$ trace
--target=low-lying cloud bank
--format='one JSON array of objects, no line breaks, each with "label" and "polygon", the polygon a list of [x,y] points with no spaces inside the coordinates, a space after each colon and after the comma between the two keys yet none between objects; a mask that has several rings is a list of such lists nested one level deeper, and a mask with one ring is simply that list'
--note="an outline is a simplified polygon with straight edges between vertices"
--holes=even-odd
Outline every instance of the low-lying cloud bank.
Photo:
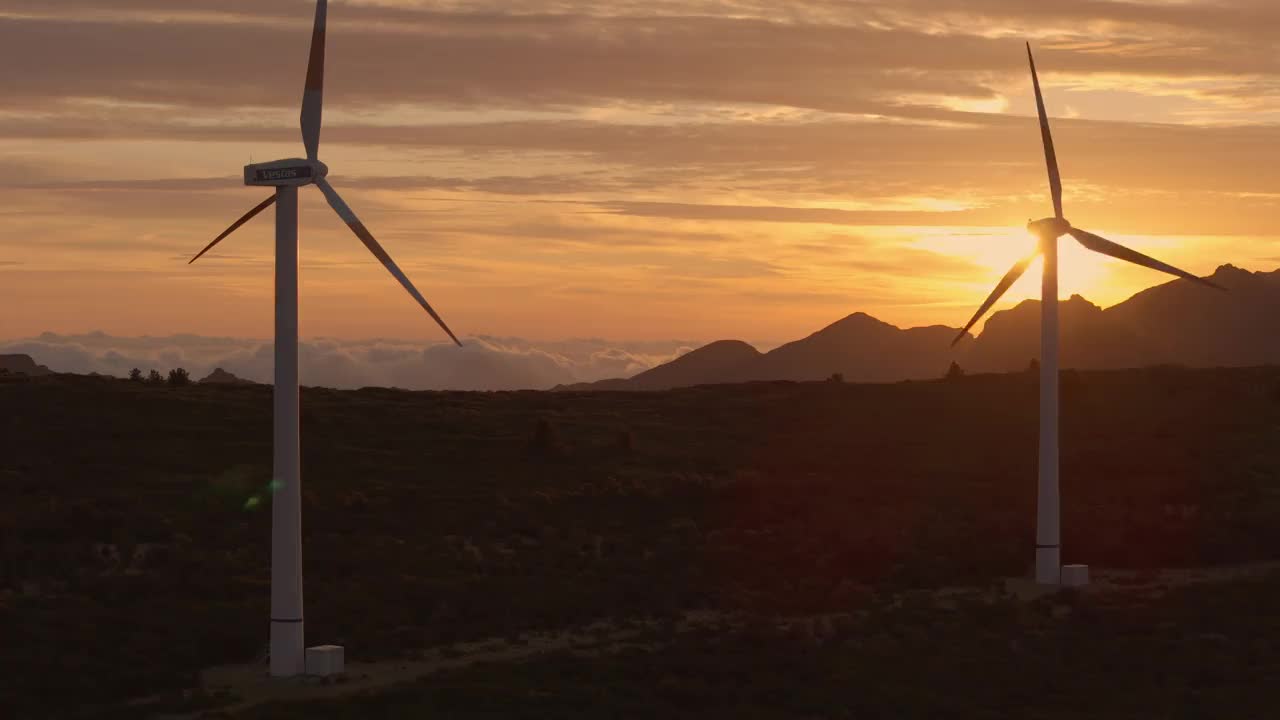
[{"label": "low-lying cloud bank", "polygon": [[[593,339],[534,342],[517,338],[476,337],[464,339],[464,347],[399,340],[364,340],[308,339],[301,344],[301,380],[304,385],[346,388],[377,386],[421,390],[493,390],[548,389],[556,385],[634,375],[689,351],[700,343],[682,341],[622,342]],[[244,379],[267,383],[271,382],[274,352],[271,341],[179,335],[167,337],[118,337],[96,332],[82,335],[42,334],[34,338],[0,341],[0,354],[27,354],[56,372],[85,374],[96,373],[124,377],[135,367],[144,371],[186,368],[196,380],[219,367]]]}]

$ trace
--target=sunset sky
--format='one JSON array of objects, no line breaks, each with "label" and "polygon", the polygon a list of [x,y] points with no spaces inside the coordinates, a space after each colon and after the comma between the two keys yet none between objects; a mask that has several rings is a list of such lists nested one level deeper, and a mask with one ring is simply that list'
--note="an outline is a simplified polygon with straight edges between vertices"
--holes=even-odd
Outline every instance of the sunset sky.
[{"label": "sunset sky", "polygon": [[[1052,214],[1022,41],[1034,44],[1064,177],[1066,214],[1074,223],[1202,275],[1227,262],[1256,271],[1280,266],[1272,225],[1280,215],[1280,3],[960,0],[523,0],[333,0],[323,158],[332,168],[331,180],[458,334],[550,339],[596,336],[631,340],[794,339],[857,310],[901,326],[963,323],[1011,263],[1031,248],[1025,221]],[[242,165],[302,154],[297,122],[314,2],[298,0],[0,0],[0,339],[99,330],[117,336],[187,334],[268,338],[272,327],[272,217],[263,215],[193,267],[185,261],[268,192],[241,185]],[[302,331],[308,337],[442,340],[436,327],[309,188],[302,194]],[[1062,291],[1108,306],[1165,277],[1064,244]],[[1001,308],[1039,292],[1034,271],[1016,286]]]}]

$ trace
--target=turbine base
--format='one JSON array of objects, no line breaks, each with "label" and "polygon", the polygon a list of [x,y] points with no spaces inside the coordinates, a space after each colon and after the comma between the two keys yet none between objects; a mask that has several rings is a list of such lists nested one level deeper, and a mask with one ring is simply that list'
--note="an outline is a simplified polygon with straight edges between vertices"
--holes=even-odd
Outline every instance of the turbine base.
[{"label": "turbine base", "polygon": [[1036,552],[1036,559],[1035,578],[1037,583],[1043,585],[1060,585],[1062,581],[1062,570],[1060,562],[1060,547],[1037,547]]},{"label": "turbine base", "polygon": [[1080,564],[1064,565],[1061,572],[1062,582],[1064,587],[1082,588],[1088,585],[1090,581],[1089,574],[1089,566]]},{"label": "turbine base", "polygon": [[280,678],[301,676],[306,673],[304,641],[304,625],[303,621],[281,621],[272,619],[270,630],[270,676]]}]

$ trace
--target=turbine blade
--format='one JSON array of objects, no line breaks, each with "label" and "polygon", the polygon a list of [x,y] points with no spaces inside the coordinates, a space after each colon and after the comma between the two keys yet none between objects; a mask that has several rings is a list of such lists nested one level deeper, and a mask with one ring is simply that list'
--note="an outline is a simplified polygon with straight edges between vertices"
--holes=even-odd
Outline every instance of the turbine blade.
[{"label": "turbine blade", "polygon": [[1049,177],[1050,187],[1056,218],[1063,218],[1062,199],[1062,185],[1050,128],[1032,53],[1031,48],[1028,41],[1027,50],[1032,75],[1046,161]]},{"label": "turbine blade", "polygon": [[1023,275],[1028,267],[1040,253],[1039,246],[1035,251],[1016,263],[1012,267],[1000,281],[992,292],[952,343],[953,347],[967,335],[969,331],[1019,278]]},{"label": "turbine blade", "polygon": [[329,203],[341,218],[346,222],[353,232],[422,307],[440,326],[458,346],[462,344],[442,319],[413,285],[384,249],[325,178],[321,178],[315,183],[324,194]]},{"label": "turbine blade", "polygon": [[1119,259],[1202,284],[1220,290],[1227,290],[1222,286],[1162,262],[1121,245],[1085,231],[1073,228],[1069,232],[1081,245],[1090,250]]},{"label": "turbine blade", "polygon": [[219,243],[254,217],[272,205],[276,202],[276,195],[274,194],[260,204],[249,211],[234,223],[226,230],[195,256],[188,264],[192,264]]},{"label": "turbine blade", "polygon": [[327,14],[327,0],[318,0],[300,121],[303,139],[309,161],[318,159],[322,121]]}]

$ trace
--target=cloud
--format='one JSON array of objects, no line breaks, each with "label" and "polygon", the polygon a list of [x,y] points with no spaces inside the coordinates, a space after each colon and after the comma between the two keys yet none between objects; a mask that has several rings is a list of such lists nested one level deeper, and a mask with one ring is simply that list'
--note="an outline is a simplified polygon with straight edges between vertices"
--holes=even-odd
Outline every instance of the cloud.
[{"label": "cloud", "polygon": [[[853,113],[904,114],[904,96],[934,96],[991,101],[1000,98],[1000,84],[1026,72],[1017,45],[1024,34],[1040,39],[1047,64],[1060,73],[1114,73],[1156,78],[1277,73],[1280,64],[1267,42],[1238,42],[1280,22],[1280,11],[1259,3],[1222,8],[1210,3],[1059,3],[1049,10],[1026,2],[799,2],[789,13],[757,3],[703,2],[693,11],[685,4],[569,3],[546,1],[465,10],[445,3],[344,5],[334,14],[333,50],[331,107],[359,108],[376,104],[433,103],[467,107],[563,107],[604,101],[750,103]],[[111,11],[87,2],[34,3],[29,0],[0,0],[0,63],[25,70],[0,76],[0,94],[39,107],[72,97],[154,105],[147,112],[175,123],[189,122],[189,113],[175,108],[293,108],[299,88],[298,67],[275,58],[305,58],[309,14],[305,3],[255,2],[114,3]]]},{"label": "cloud", "polygon": [[[1280,23],[1280,3],[1257,1],[789,0],[349,0],[333,3],[324,154],[338,186],[369,227],[453,326],[472,334],[555,336],[615,333],[630,337],[780,336],[859,309],[905,325],[947,321],[937,307],[978,303],[1020,236],[992,232],[1048,213],[1046,184],[1022,40],[1035,43],[1061,160],[1070,219],[1098,233],[1172,237],[1191,269],[1248,261],[1271,245],[1280,168],[1263,149],[1280,143],[1280,55],[1270,29]],[[206,334],[270,334],[271,221],[261,217],[194,267],[184,261],[266,193],[239,187],[240,164],[299,153],[298,106],[312,0],[0,0],[0,68],[0,110],[1,274],[9,302],[0,306],[0,327],[13,335],[102,328],[118,336],[185,328]],[[310,335],[425,337],[423,317],[312,191],[303,200],[304,321]],[[498,343],[451,371],[452,355],[431,358],[437,384],[474,382],[467,372],[529,384],[583,371],[593,360],[547,348]],[[316,346],[316,370],[345,382],[392,382],[401,365],[412,381],[426,344],[369,349]],[[1103,286],[1070,288],[1100,298],[1137,290],[1121,273],[1081,272]],[[843,230],[874,242],[817,253],[825,235]],[[605,343],[596,362],[630,366],[634,360]],[[991,237],[980,247],[961,239],[976,228]],[[251,371],[256,345],[238,350]]]},{"label": "cloud", "polygon": [[959,212],[882,211],[862,211],[831,208],[801,208],[770,206],[734,206],[702,204],[641,202],[618,201],[601,205],[606,212],[643,217],[673,218],[718,221],[809,223],[860,226],[930,224],[947,225],[959,225],[973,219],[972,214]]},{"label": "cloud", "polygon": [[[566,340],[537,343],[517,338],[480,337],[467,339],[462,349],[450,344],[425,344],[393,340],[350,341],[318,338],[306,341],[299,346],[302,384],[350,389],[369,386],[398,387],[413,390],[500,390],[549,389],[554,385],[630,376],[667,361],[699,344],[686,341],[654,342],[613,342],[597,339]],[[167,337],[120,337],[98,332],[76,335],[45,333],[33,338],[0,342],[0,354],[25,353],[56,371],[85,374],[93,372],[125,378],[132,368],[166,370],[183,366],[198,380],[218,366],[244,379],[267,383],[272,379],[273,351],[270,343],[256,340],[179,335]]]}]

